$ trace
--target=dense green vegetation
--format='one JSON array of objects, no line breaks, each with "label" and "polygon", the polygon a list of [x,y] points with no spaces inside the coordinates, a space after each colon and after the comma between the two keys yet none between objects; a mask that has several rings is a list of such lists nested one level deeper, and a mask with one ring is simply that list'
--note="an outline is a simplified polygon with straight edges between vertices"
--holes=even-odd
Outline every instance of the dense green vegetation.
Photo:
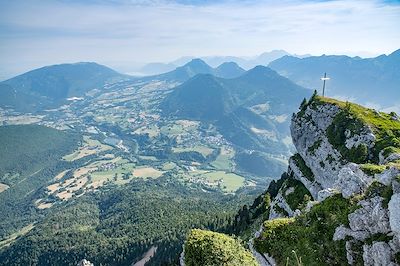
[{"label": "dense green vegetation", "polygon": [[[254,224],[262,220],[268,219],[269,215],[269,211],[271,199],[275,197],[278,193],[279,189],[287,182],[285,181],[291,178],[285,173],[283,173],[280,179],[271,181],[269,185],[267,190],[256,198],[250,206],[244,204],[241,209],[237,213],[233,221],[232,231],[231,232],[237,235],[244,235],[242,234],[250,235],[249,228]],[[295,199],[293,199],[293,203],[297,201],[297,195]],[[302,194],[303,190],[296,194],[296,195]]]},{"label": "dense green vegetation", "polygon": [[[282,188],[284,197],[285,197],[286,201],[292,210],[301,209],[303,208],[308,201],[312,198],[310,193],[307,189],[303,184],[303,183],[291,177],[284,182],[284,183]],[[292,188],[295,190],[287,195],[286,196],[286,192],[288,188]]]},{"label": "dense green vegetation", "polygon": [[[25,178],[25,175],[30,174],[45,167],[50,161],[58,160],[64,155],[72,151],[77,146],[80,139],[78,135],[54,129],[36,125],[16,125],[14,126],[1,126],[0,129],[0,181],[11,186],[15,183],[20,181],[20,178]],[[12,174],[6,178],[5,176],[8,173]],[[14,175],[16,173],[18,177]]]},{"label": "dense green vegetation", "polygon": [[[66,169],[68,165],[61,160],[62,156],[74,150],[78,145],[81,139],[79,135],[41,126],[33,125],[22,125],[18,126],[0,126],[0,182],[11,186],[0,194],[0,239],[31,223],[35,222],[44,212],[35,208],[33,201],[40,193],[44,193],[40,188],[55,176],[59,172]],[[70,166],[76,163],[70,163]]]},{"label": "dense green vegetation", "polygon": [[354,211],[358,207],[349,200],[343,198],[340,194],[336,194],[313,207],[311,211],[295,218],[288,218],[273,220],[268,220],[264,222],[264,230],[260,238],[255,240],[255,246],[260,252],[267,253],[273,256],[279,265],[287,265],[287,260],[291,266],[296,264],[299,257],[304,265],[346,265],[347,263],[344,241],[333,241],[332,238],[336,227],[342,224],[348,224],[348,214]]},{"label": "dense green vegetation", "polygon": [[31,231],[8,248],[0,251],[0,265],[25,265],[34,264],[45,265],[50,262],[54,264],[75,265],[82,258],[88,259],[98,265],[129,265],[137,260],[152,246],[156,246],[158,251],[151,261],[152,264],[171,263],[177,260],[187,230],[194,228],[206,228],[212,230],[229,231],[232,222],[230,218],[241,203],[251,198],[251,196],[236,196],[205,192],[200,188],[191,188],[179,183],[168,177],[162,177],[158,179],[144,180],[138,179],[125,186],[106,186],[100,192],[87,194],[52,209],[49,215]]},{"label": "dense green vegetation", "polygon": [[213,266],[217,265],[226,266],[242,266],[240,265],[254,266],[258,265],[255,259],[249,251],[245,250],[238,240],[235,239],[226,235],[209,231],[195,229],[190,231],[187,238],[184,249],[185,255],[184,257],[186,266],[196,266],[200,265],[207,266]]}]

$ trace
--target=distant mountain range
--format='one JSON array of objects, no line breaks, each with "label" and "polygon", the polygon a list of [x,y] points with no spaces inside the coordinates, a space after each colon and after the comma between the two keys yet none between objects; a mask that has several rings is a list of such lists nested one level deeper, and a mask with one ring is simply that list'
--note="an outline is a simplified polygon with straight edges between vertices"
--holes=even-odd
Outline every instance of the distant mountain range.
[{"label": "distant mountain range", "polygon": [[238,77],[246,71],[233,62],[226,62],[222,64],[215,68],[213,68],[201,59],[193,59],[184,65],[166,73],[161,74],[157,75],[144,77],[138,79],[143,80],[165,80],[183,82],[194,76],[198,74],[209,74],[213,75],[217,77],[227,78],[231,78]]},{"label": "distant mountain range", "polygon": [[[199,57],[208,64],[213,67],[217,67],[225,62],[233,62],[237,64],[241,67],[245,69],[250,69],[258,65],[263,65],[267,66],[271,62],[286,55],[291,55],[291,54],[283,50],[272,50],[274,51],[262,53],[261,55],[254,57],[248,57],[226,56],[213,56]],[[178,67],[183,65],[189,62],[196,57],[183,57],[169,63],[163,63],[159,62],[153,63],[148,64],[137,70],[139,73],[143,73],[145,75],[152,75],[166,72],[171,71]],[[306,57],[311,55],[292,55],[300,58]]]},{"label": "distant mountain range", "polygon": [[0,107],[11,107],[17,110],[26,111],[31,111],[40,109],[46,107],[50,107],[61,103],[70,97],[80,97],[90,90],[103,87],[107,82],[111,82],[122,79],[126,76],[115,71],[107,67],[94,63],[76,63],[74,64],[64,64],[48,66],[33,70],[0,83]]},{"label": "distant mountain range", "polygon": [[299,102],[310,95],[311,91],[297,85],[266,67],[258,66],[233,79],[219,78],[209,74],[199,74],[176,88],[164,100],[161,105],[164,114],[186,119],[207,121],[217,126],[227,139],[241,147],[275,153],[280,149],[288,150],[281,141],[290,134],[288,126],[291,114],[296,110]]},{"label": "distant mountain range", "polygon": [[326,72],[330,79],[327,83],[326,88],[326,95],[333,97],[338,97],[366,104],[376,104],[383,107],[397,106],[400,111],[400,49],[388,55],[383,55],[373,58],[369,58],[363,59],[359,57],[337,56],[329,55],[306,57],[308,58],[298,58],[291,56],[285,56],[270,63],[269,67],[275,70],[280,74],[307,88],[321,90],[322,86],[321,76]]}]

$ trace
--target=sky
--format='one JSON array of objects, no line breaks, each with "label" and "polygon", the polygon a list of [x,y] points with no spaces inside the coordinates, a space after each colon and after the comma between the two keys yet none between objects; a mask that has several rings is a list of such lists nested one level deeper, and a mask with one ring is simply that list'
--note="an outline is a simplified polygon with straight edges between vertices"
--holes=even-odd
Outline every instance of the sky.
[{"label": "sky", "polygon": [[336,54],[359,55],[365,57],[381,54],[388,54],[400,48],[400,1],[366,0],[301,1],[297,0],[178,0],[172,1],[156,0],[0,0],[0,80],[46,65],[72,62],[91,61],[101,63],[123,72],[128,72],[143,64],[151,62],[169,62],[183,56],[203,56],[218,55],[253,56],[276,49],[281,49],[298,54]]}]

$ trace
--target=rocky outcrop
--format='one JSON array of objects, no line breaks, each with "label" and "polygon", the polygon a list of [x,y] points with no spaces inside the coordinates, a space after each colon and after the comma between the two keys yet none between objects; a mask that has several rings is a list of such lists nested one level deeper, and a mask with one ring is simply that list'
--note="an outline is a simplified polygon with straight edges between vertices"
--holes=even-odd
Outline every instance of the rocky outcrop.
[{"label": "rocky outcrop", "polygon": [[345,239],[347,235],[357,240],[362,241],[371,236],[378,233],[385,234],[389,233],[391,229],[389,223],[389,214],[387,209],[382,206],[383,198],[378,196],[373,198],[361,201],[357,204],[361,207],[352,213],[348,215],[349,224],[349,228],[342,225],[336,228],[333,238],[334,241]]},{"label": "rocky outcrop", "polygon": [[[291,132],[294,145],[307,166],[312,172],[315,178],[312,182],[303,177],[293,162],[289,161],[290,168],[289,171],[293,171],[297,179],[301,181],[309,190],[316,200],[319,190],[335,189],[342,193],[346,198],[363,191],[372,180],[359,169],[358,165],[350,162],[346,162],[341,154],[329,141],[327,134],[327,129],[333,123],[335,116],[341,111],[338,106],[331,104],[323,104],[315,106],[309,105],[304,111],[292,116]],[[374,146],[375,137],[369,127],[365,127],[357,134],[352,136],[350,133],[346,133],[347,138],[345,144],[348,149],[363,144],[370,148]]]},{"label": "rocky outcrop", "polygon": [[289,216],[289,217],[293,216],[294,212],[290,207],[286,201],[283,195],[282,196],[282,191],[279,191],[277,195],[271,203],[269,219],[273,219],[281,217]]},{"label": "rocky outcrop", "polygon": [[[288,188],[283,184],[271,202],[269,210],[269,219],[274,219],[282,217],[293,217],[310,212],[318,202],[322,202],[334,195],[341,194],[343,200],[348,199],[349,208],[344,217],[348,216],[346,223],[342,222],[335,228],[332,241],[343,241],[347,261],[349,265],[358,264],[362,260],[364,265],[398,265],[400,257],[400,154],[396,153],[387,154],[388,150],[397,152],[398,148],[385,149],[387,153],[376,151],[376,147],[383,147],[382,142],[378,145],[378,138],[382,139],[383,133],[374,131],[387,121],[373,126],[361,119],[355,120],[356,114],[350,113],[351,105],[330,99],[326,100],[317,96],[308,103],[302,105],[301,110],[292,117],[291,129],[292,139],[298,153],[290,158],[288,167],[287,176],[301,182],[312,196],[308,202],[302,203],[300,209],[291,208],[292,204],[287,199],[292,193],[296,194],[296,187]],[[355,110],[363,115],[374,115],[380,119],[388,119],[386,115],[355,105]],[[397,139],[389,145],[395,145],[400,139],[397,132]],[[291,198],[301,199],[302,195],[296,195]],[[351,119],[351,123],[347,125],[345,119]],[[327,232],[316,232],[321,235]],[[396,130],[400,132],[400,124]],[[334,133],[341,134],[338,138]]]},{"label": "rocky outcrop", "polygon": [[83,259],[76,265],[79,266],[94,266],[94,264],[89,261],[85,259]]},{"label": "rocky outcrop", "polygon": [[364,245],[363,248],[363,261],[365,266],[396,266],[397,264],[393,262],[393,260],[394,256],[390,247],[388,243],[382,242],[376,242],[371,245]]}]

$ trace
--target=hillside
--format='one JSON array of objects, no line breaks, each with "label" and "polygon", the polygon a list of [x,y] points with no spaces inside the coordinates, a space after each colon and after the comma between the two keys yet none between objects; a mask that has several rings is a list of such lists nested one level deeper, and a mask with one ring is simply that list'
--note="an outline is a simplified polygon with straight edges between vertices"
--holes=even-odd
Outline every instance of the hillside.
[{"label": "hillside", "polygon": [[[372,103],[377,104],[383,107],[396,106],[400,106],[400,91],[398,86],[400,79],[398,74],[400,65],[400,49],[388,55],[383,55],[373,58],[369,58],[363,59],[359,57],[337,56],[330,56],[326,55],[303,58],[299,58],[290,56],[285,56],[270,63],[269,66],[280,74],[307,88],[320,90],[322,86],[321,78],[325,71],[330,78],[327,84],[327,96],[340,96],[347,99],[352,99],[360,103]],[[371,100],[371,95],[375,96]],[[383,91],[384,89],[384,93],[378,93]]]},{"label": "hillside", "polygon": [[90,90],[103,87],[108,82],[113,80],[122,79],[124,76],[107,67],[94,63],[77,63],[73,64],[64,64],[48,66],[33,70],[2,82],[0,89],[0,107],[4,107],[9,106],[18,110],[27,111],[32,111],[40,109],[44,106],[57,106],[68,98],[73,97],[80,97]]},{"label": "hillside", "polygon": [[54,129],[36,125],[18,125],[16,126],[0,126],[0,184],[8,186],[8,189],[0,193],[0,213],[3,218],[0,222],[0,239],[21,226],[24,226],[36,220],[38,213],[32,201],[31,201],[38,189],[48,182],[59,170],[63,168],[62,164],[60,163],[62,156],[74,150],[78,145],[80,141],[79,135]]},{"label": "hillside", "polygon": [[228,140],[245,149],[261,150],[274,153],[279,151],[283,152],[287,149],[281,140],[288,136],[288,118],[296,108],[297,103],[309,95],[309,91],[295,84],[268,68],[259,66],[234,79],[223,79],[208,75],[198,75],[174,89],[163,101],[160,105],[164,115],[176,117],[183,119],[191,119],[205,121],[215,125]]},{"label": "hillside", "polygon": [[[290,158],[288,171],[278,180],[271,183],[268,189],[253,202],[252,206],[244,206],[237,215],[234,222],[234,232],[249,240],[249,247],[261,265],[398,265],[400,261],[400,211],[399,206],[400,194],[400,124],[399,117],[394,113],[388,114],[382,113],[356,105],[314,95],[308,102],[304,102],[299,111],[292,119],[291,129],[293,141],[298,152]],[[255,232],[254,237],[249,236]]]}]

